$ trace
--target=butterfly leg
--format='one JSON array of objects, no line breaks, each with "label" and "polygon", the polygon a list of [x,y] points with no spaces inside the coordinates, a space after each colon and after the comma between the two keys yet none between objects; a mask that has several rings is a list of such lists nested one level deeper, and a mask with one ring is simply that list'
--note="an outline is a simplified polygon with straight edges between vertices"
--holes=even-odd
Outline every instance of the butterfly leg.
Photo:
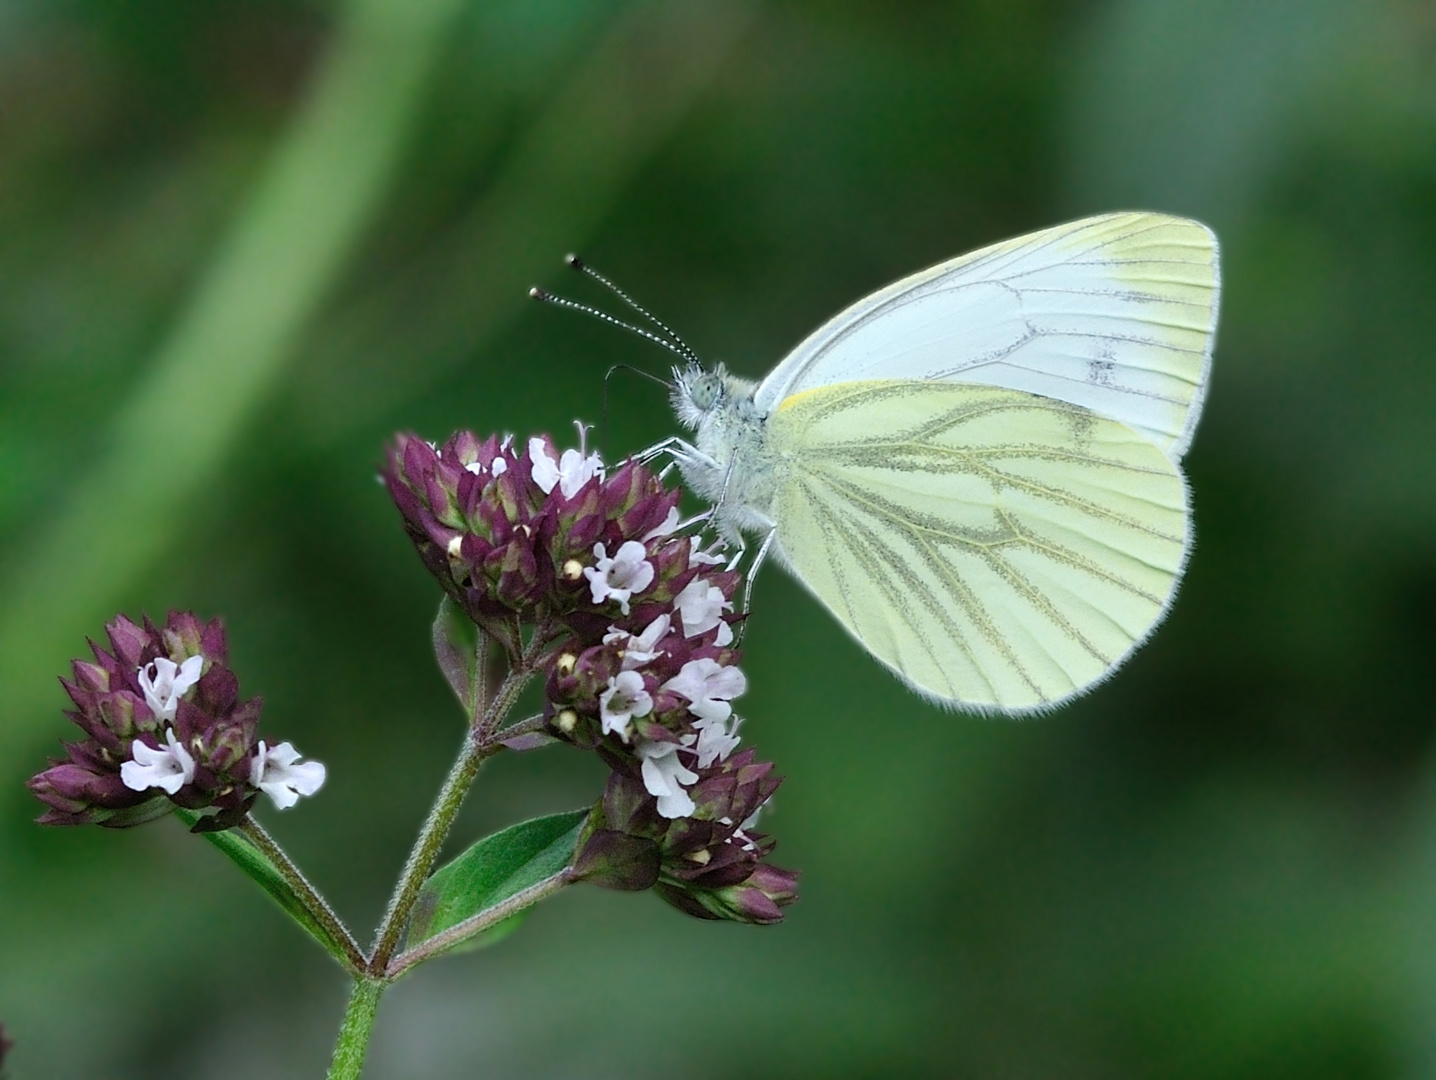
[{"label": "butterfly leg", "polygon": [[[770,523],[766,532],[748,569],[744,586],[742,605],[740,612],[745,618],[739,625],[735,637],[735,644],[741,644],[746,628],[746,617],[751,609],[752,589],[758,571],[765,561],[776,538],[776,526]],[[737,556],[728,566],[728,570],[735,569],[738,562],[746,551],[746,546],[741,548]]]},{"label": "butterfly leg", "polygon": [[645,465],[666,454],[672,459],[672,463],[677,464],[681,467],[685,464],[699,465],[717,472],[722,466],[717,460],[699,450],[696,446],[679,436],[673,436],[660,441],[634,455],[637,461]]},{"label": "butterfly leg", "polygon": [[752,590],[758,571],[765,561],[775,540],[777,530],[775,526],[769,528],[762,541],[753,560],[748,569],[744,590],[742,612],[745,616],[750,611]]}]

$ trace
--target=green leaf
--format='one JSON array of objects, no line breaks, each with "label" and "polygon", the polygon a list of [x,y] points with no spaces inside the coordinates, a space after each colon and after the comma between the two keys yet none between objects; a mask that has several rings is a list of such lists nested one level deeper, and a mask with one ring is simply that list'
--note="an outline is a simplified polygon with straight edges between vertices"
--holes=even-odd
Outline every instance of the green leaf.
[{"label": "green leaf", "polygon": [[[493,907],[521,891],[556,874],[570,864],[581,829],[589,811],[585,809],[532,819],[479,840],[461,855],[434,873],[423,886],[408,929],[407,944],[411,948],[427,939]],[[528,913],[524,909],[462,944],[463,949],[487,946],[508,935]]]},{"label": "green leaf", "polygon": [[433,646],[441,670],[471,722],[476,719],[483,676],[482,666],[485,642],[479,630],[449,597],[445,596],[441,601],[432,629]]},{"label": "green leaf", "polygon": [[[349,962],[342,947],[312,915],[270,859],[242,834],[233,830],[198,833],[222,852],[267,893],[328,952],[343,965],[349,967]],[[180,808],[175,814],[191,828],[199,818],[198,814]]]}]

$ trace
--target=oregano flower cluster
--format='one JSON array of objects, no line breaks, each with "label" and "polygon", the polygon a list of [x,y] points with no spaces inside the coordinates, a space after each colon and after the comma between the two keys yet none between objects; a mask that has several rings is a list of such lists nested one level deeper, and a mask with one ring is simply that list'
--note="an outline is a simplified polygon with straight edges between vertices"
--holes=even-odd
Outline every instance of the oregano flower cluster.
[{"label": "oregano flower cluster", "polygon": [[[330,1076],[358,1077],[381,993],[420,963],[488,939],[532,905],[579,881],[622,890],[651,890],[691,916],[756,924],[777,923],[797,895],[797,875],[768,861],[775,845],[756,825],[781,780],[741,739],[734,703],[748,690],[737,644],[746,614],[735,611],[740,562],[679,514],[680,495],[637,458],[610,468],[583,446],[561,450],[545,435],[522,442],[460,431],[441,446],[404,434],[392,442],[381,476],[420,557],[444,592],[432,633],[436,659],[466,716],[464,738],[411,849],[368,948],[251,812],[261,792],[282,810],[317,792],[327,779],[326,767],[259,733],[263,701],[241,696],[222,624],[172,610],[162,625],[118,616],[106,625],[108,648],[91,642],[92,659],[76,659],[62,685],[73,707],[64,714],[83,733],[27,785],[45,807],[40,824],[127,827],[175,814],[264,890],[353,980]],[[438,865],[468,793],[488,757],[559,743],[597,754],[610,770],[604,791],[593,806],[530,819],[475,841],[445,865]],[[523,719],[513,718],[527,687],[542,687],[542,707]],[[0,1027],[0,1068],[10,1045]]]},{"label": "oregano flower cluster", "polygon": [[518,663],[524,655],[545,681],[544,725],[548,736],[598,753],[613,771],[606,793],[589,818],[574,869],[599,884],[632,889],[655,887],[669,902],[692,915],[755,922],[775,922],[795,895],[796,876],[764,863],[773,843],[751,831],[752,821],[779,783],[770,766],[737,749],[739,720],[731,703],[747,689],[735,644],[737,572],[725,569],[725,557],[680,526],[679,495],[643,464],[629,459],[611,471],[582,447],[559,452],[551,439],[539,435],[522,443],[460,431],[440,446],[404,434],[391,447],[384,478],[420,557],[454,603]]},{"label": "oregano flower cluster", "polygon": [[86,736],[65,746],[66,754],[29,781],[29,787],[48,808],[40,823],[67,825],[94,823],[112,827],[133,826],[182,808],[200,813],[195,831],[223,830],[241,823],[262,790],[282,809],[319,790],[326,778],[323,764],[302,761],[290,742],[273,744],[258,736],[262,699],[240,700],[238,679],[228,666],[228,646],[219,620],[203,623],[190,612],[171,612],[163,626],[119,616],[106,626],[110,651],[91,643],[94,661],[73,660],[72,678],[60,680],[75,707],[65,714]]}]

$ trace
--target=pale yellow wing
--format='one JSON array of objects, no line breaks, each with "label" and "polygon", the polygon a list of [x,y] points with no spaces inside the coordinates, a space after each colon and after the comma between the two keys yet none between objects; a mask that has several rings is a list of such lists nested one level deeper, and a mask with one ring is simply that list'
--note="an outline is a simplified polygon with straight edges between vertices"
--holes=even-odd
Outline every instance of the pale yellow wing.
[{"label": "pale yellow wing", "polygon": [[1070,403],[1007,388],[923,380],[874,380],[825,386],[789,397],[769,420],[769,440],[779,464],[773,513],[781,558],[861,643],[916,690],[957,707],[1014,714],[1054,706],[1094,685],[1118,666],[1165,615],[1184,565],[1190,537],[1185,482],[1178,468],[1152,441],[1126,426]]}]

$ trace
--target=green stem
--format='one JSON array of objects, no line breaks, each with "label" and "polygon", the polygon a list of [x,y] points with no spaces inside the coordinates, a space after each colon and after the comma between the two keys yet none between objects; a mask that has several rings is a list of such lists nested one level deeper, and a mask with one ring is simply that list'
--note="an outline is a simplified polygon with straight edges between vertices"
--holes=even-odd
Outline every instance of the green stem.
[{"label": "green stem", "polygon": [[347,1007],[339,1033],[327,1078],[331,1080],[358,1080],[361,1073],[380,998],[385,986],[384,981],[361,977],[356,982]]},{"label": "green stem", "polygon": [[321,894],[307,879],[279,845],[251,814],[238,826],[238,830],[266,856],[294,891],[309,913],[327,932],[331,939],[341,947],[352,973],[356,976],[365,970],[367,959],[354,936]]},{"label": "green stem", "polygon": [[497,745],[522,735],[539,733],[547,730],[549,721],[543,713],[538,713],[492,732],[483,742],[483,745]]},{"label": "green stem", "polygon": [[386,978],[395,979],[408,969],[484,931],[515,914],[559,891],[574,880],[572,867],[566,867],[557,873],[508,897],[498,904],[465,920],[403,952],[390,963],[385,973]]},{"label": "green stem", "polygon": [[385,972],[397,949],[423,885],[431,871],[470,787],[485,760],[503,748],[487,738],[508,713],[524,687],[532,677],[532,663],[546,642],[546,627],[536,629],[529,646],[489,700],[477,727],[466,733],[463,748],[450,772],[410,854],[379,929],[367,970],[377,977]]},{"label": "green stem", "polygon": [[376,937],[368,968],[371,974],[382,974],[395,951],[423,884],[427,878],[468,792],[484,761],[493,752],[482,748],[466,732],[463,748],[450,772],[409,856]]}]

